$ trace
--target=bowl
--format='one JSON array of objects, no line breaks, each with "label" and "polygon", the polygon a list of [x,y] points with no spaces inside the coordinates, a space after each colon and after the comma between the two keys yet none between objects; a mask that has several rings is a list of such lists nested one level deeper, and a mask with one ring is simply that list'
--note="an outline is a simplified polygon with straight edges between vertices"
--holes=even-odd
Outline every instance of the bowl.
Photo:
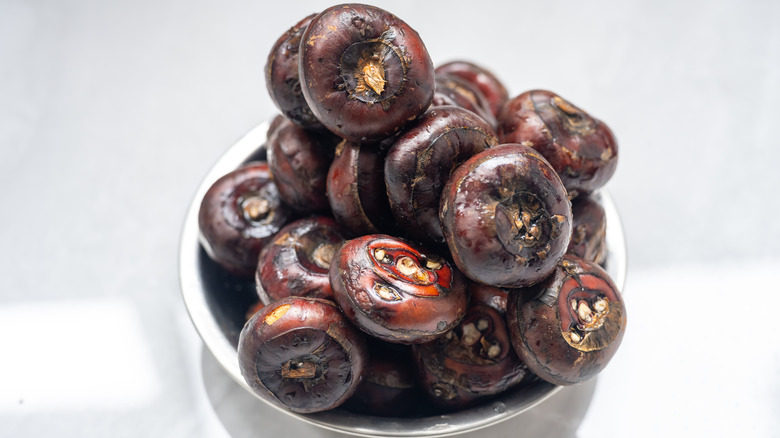
[{"label": "bowl", "polygon": [[[248,392],[253,393],[242,377],[238,365],[237,346],[239,335],[246,320],[246,312],[258,300],[253,280],[234,278],[209,259],[199,243],[198,212],[201,200],[214,181],[242,164],[255,158],[265,143],[270,122],[260,124],[229,148],[210,170],[198,188],[186,215],[181,236],[179,266],[180,282],[183,300],[193,323],[204,344],[227,374]],[[389,418],[358,414],[340,408],[312,414],[297,414],[266,402],[282,414],[338,433],[368,437],[438,437],[470,432],[496,424],[530,411],[563,388],[540,380],[513,389],[483,404],[449,414],[417,418]],[[606,190],[593,194],[605,209],[607,220],[606,243],[609,251],[604,267],[619,289],[623,290],[626,273],[626,247],[621,221],[614,203]]]}]

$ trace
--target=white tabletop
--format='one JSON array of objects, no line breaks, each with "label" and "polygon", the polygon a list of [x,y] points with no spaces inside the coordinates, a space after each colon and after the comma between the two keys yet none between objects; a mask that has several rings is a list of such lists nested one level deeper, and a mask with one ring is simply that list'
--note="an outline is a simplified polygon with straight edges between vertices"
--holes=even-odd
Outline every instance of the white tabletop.
[{"label": "white tabletop", "polygon": [[[202,345],[181,301],[177,275],[177,254],[182,220],[198,184],[216,159],[248,130],[276,113],[263,83],[264,60],[277,37],[300,18],[331,5],[322,1],[279,2],[142,0],[117,2],[0,0],[0,383],[0,437],[218,437],[299,435],[289,429],[274,429],[274,414],[246,407],[253,399],[227,378]],[[780,436],[780,343],[774,318],[780,308],[780,287],[774,277],[779,261],[780,136],[776,133],[780,113],[780,3],[775,1],[468,2],[398,1],[376,1],[419,31],[435,63],[464,58],[492,68],[514,95],[532,88],[549,88],[608,123],[621,144],[618,170],[608,187],[620,210],[628,237],[629,271],[626,292],[629,325],[621,350],[597,381],[572,391],[571,399],[594,397],[588,409],[549,419],[562,427],[547,429],[547,436],[573,436],[566,419],[584,415],[577,437],[636,436]],[[488,431],[484,436],[502,437],[506,429]]]}]

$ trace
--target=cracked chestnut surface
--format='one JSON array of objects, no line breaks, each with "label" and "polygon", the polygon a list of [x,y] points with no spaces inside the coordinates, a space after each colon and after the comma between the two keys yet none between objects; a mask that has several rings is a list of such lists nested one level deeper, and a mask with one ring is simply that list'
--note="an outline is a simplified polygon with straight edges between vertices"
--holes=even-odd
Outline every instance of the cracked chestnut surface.
[{"label": "cracked chestnut surface", "polygon": [[468,304],[468,293],[466,284],[461,274],[442,258],[410,245],[400,239],[385,235],[378,234],[364,236],[345,242],[332,261],[330,268],[330,279],[335,299],[349,319],[367,333],[385,341],[406,344],[422,343],[442,335],[455,326],[465,314]]},{"label": "cracked chestnut surface", "polygon": [[355,391],[362,378],[367,359],[367,349],[363,334],[352,326],[335,304],[327,300],[301,297],[289,297],[274,302],[258,312],[246,323],[239,338],[238,351],[241,374],[254,392],[260,397],[282,407],[298,413],[312,413],[334,408],[345,402]]},{"label": "cracked chestnut surface", "polygon": [[505,287],[525,287],[541,281],[553,270],[567,248],[571,233],[571,206],[561,180],[546,160],[536,151],[526,146],[508,144],[490,148],[470,158],[454,172],[443,192],[440,209],[440,218],[445,237],[455,264],[470,279],[484,284]]},{"label": "cracked chestnut surface", "polygon": [[513,345],[518,354],[533,372],[543,379],[555,384],[568,385],[579,383],[591,378],[600,372],[612,358],[622,340],[626,324],[626,311],[620,293],[606,272],[596,264],[571,255],[565,255],[549,278],[533,287],[511,294],[508,301],[507,320]]},{"label": "cracked chestnut surface", "polygon": [[357,4],[346,4],[330,7],[313,18],[303,35],[300,50],[299,72],[304,96],[314,115],[330,130],[343,138],[356,142],[377,142],[399,131],[405,124],[422,114],[429,106],[433,96],[434,82],[433,66],[424,44],[417,33],[399,18],[377,7]]},{"label": "cracked chestnut surface", "polygon": [[553,92],[542,90],[532,90],[521,94],[505,103],[498,117],[498,131],[500,142],[524,144],[538,150],[550,163],[560,176],[567,190],[572,198],[581,193],[589,193],[603,186],[612,176],[616,168],[618,155],[618,146],[613,134],[606,124],[573,105]]}]

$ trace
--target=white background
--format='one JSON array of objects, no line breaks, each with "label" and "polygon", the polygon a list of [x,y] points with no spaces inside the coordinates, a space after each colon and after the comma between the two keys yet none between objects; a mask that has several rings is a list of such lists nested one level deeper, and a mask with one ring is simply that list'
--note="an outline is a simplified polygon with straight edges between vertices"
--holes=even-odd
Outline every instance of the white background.
[{"label": "white background", "polygon": [[[277,37],[300,18],[331,5],[323,1],[287,2],[177,0],[89,1],[0,0],[0,437],[204,437],[227,436],[226,423],[242,425],[241,420],[215,414],[233,392],[206,393],[209,375],[218,375],[187,316],[180,298],[177,275],[178,240],[183,218],[197,185],[215,160],[245,132],[276,113],[263,83],[264,60]],[[626,293],[629,324],[622,349],[599,379],[594,399],[577,436],[780,436],[780,333],[776,319],[780,305],[780,287],[775,277],[780,256],[780,170],[780,2],[773,1],[424,2],[376,1],[419,31],[435,63],[464,58],[492,68],[514,95],[532,88],[551,89],[606,122],[616,134],[621,148],[618,169],[608,188],[620,209],[627,235],[630,268]]]}]

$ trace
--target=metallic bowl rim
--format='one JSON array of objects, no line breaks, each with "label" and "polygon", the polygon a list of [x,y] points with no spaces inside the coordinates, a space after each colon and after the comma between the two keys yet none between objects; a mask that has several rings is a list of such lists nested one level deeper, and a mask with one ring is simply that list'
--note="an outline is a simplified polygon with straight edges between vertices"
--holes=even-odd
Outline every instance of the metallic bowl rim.
[{"label": "metallic bowl rim", "polygon": [[[537,406],[563,388],[542,381],[523,392],[513,392],[492,402],[446,415],[406,419],[378,417],[353,413],[339,409],[312,414],[299,414],[291,412],[264,400],[270,406],[285,414],[314,425],[336,432],[365,437],[441,437],[473,431],[499,423],[521,414]],[[198,273],[199,265],[198,212],[202,198],[213,182],[242,163],[265,142],[270,121],[264,121],[251,130],[232,146],[221,156],[203,179],[194,196],[185,218],[180,239],[179,264],[180,287],[185,306],[196,329],[206,347],[229,376],[248,392],[254,394],[242,377],[239,370],[236,350],[224,335],[206,300],[204,285]],[[621,292],[625,285],[627,266],[627,255],[624,231],[616,206],[607,192],[602,189],[596,194],[605,210],[608,224],[606,235],[608,251],[606,269]]]}]

